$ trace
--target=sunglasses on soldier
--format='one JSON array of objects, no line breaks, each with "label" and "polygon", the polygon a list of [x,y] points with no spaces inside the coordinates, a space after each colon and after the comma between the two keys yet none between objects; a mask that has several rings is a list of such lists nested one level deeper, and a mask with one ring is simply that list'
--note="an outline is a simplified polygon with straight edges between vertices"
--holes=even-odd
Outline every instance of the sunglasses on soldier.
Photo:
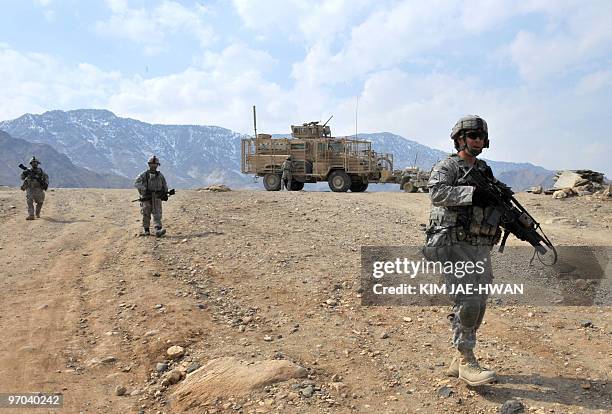
[{"label": "sunglasses on soldier", "polygon": [[470,131],[466,133],[466,137],[471,139],[474,140],[481,139],[479,140],[484,140],[484,134],[480,133],[482,132],[474,131]]}]

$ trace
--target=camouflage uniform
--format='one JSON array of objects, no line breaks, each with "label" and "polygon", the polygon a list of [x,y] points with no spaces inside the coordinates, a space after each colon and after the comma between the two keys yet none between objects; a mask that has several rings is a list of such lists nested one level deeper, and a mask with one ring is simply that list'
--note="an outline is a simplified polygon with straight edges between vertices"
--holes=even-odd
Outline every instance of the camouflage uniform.
[{"label": "camouflage uniform", "polygon": [[[48,186],[48,176],[41,168],[33,167],[32,170],[33,174],[28,171],[23,171],[21,175],[21,180],[24,180],[21,189],[26,191],[26,197],[28,212],[28,219],[32,219],[36,214],[36,217],[40,217],[41,210],[45,199],[45,191]],[[34,203],[36,203],[36,207],[34,207]]]},{"label": "camouflage uniform", "polygon": [[[455,153],[433,167],[428,185],[432,206],[427,234],[426,250],[433,260],[456,262],[460,261],[485,262],[484,272],[460,277],[450,274],[443,275],[448,289],[451,285],[468,284],[491,283],[493,278],[490,263],[490,253],[492,246],[498,242],[501,234],[499,226],[491,226],[485,223],[492,211],[491,207],[480,207],[472,205],[473,187],[461,182],[461,177],[469,170],[470,165]],[[476,332],[480,326],[486,310],[486,294],[459,294],[454,296],[453,312],[449,316],[453,333],[453,344],[459,351],[467,351],[474,348],[476,341]],[[492,178],[491,170],[484,161],[477,159],[473,166]]]},{"label": "camouflage uniform", "polygon": [[292,162],[289,158],[283,162],[283,163],[281,167],[282,171],[282,176],[281,178],[284,185],[287,190],[291,190],[292,173],[292,169],[293,167]]},{"label": "camouflage uniform", "polygon": [[147,200],[140,203],[142,216],[143,216],[142,223],[144,229],[149,229],[150,226],[151,214],[153,215],[154,224],[156,229],[162,229],[162,201],[161,197],[168,191],[166,180],[162,173],[158,171],[153,171],[147,170],[140,174],[135,181],[135,187],[139,192],[142,197],[146,197],[151,196],[151,200]]}]

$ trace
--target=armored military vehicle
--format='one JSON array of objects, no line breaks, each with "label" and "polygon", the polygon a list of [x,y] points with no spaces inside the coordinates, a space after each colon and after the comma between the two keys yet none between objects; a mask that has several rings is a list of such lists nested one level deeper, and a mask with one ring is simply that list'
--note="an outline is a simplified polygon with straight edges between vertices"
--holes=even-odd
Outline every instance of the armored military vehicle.
[{"label": "armored military vehicle", "polygon": [[403,191],[411,193],[419,191],[427,192],[427,185],[429,178],[430,174],[424,171],[417,167],[409,167],[395,173],[394,176],[397,177],[397,181],[400,185],[400,187]]},{"label": "armored military vehicle", "polygon": [[335,192],[364,192],[370,182],[385,182],[391,179],[393,170],[393,158],[391,154],[378,154],[372,150],[370,141],[359,140],[346,137],[332,137],[330,127],[326,124],[321,124],[317,121],[291,127],[291,137],[276,138],[268,134],[258,134],[255,126],[255,138],[241,139],[241,172],[263,177],[263,185],[267,191],[277,191],[281,189],[281,166],[290,154],[292,158],[292,171],[291,190],[298,191],[302,189],[305,183],[313,183],[327,181],[331,190]]}]

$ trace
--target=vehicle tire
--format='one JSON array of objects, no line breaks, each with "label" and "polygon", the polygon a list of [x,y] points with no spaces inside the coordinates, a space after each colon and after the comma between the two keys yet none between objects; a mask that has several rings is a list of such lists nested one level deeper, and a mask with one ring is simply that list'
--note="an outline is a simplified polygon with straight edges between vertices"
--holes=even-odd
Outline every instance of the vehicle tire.
[{"label": "vehicle tire", "polygon": [[301,191],[304,187],[304,182],[296,181],[297,180],[293,180],[291,181],[290,190],[293,191]]},{"label": "vehicle tire", "polygon": [[369,182],[353,182],[350,187],[351,192],[364,192],[368,187]]},{"label": "vehicle tire", "polygon": [[264,175],[263,182],[264,186],[267,191],[279,191],[281,188],[281,176],[277,174],[271,173]]},{"label": "vehicle tire", "polygon": [[409,181],[406,181],[402,186],[403,191],[409,193],[413,193],[417,190],[413,183]]},{"label": "vehicle tire", "polygon": [[339,170],[331,172],[328,178],[328,182],[330,189],[334,192],[347,192],[351,185],[351,180],[349,176],[346,172]]}]

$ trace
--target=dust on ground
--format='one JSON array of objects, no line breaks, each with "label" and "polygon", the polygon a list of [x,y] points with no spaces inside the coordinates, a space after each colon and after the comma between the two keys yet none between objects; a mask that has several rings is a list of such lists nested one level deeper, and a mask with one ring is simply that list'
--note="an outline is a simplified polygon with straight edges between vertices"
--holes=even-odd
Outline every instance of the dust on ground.
[{"label": "dust on ground", "polygon": [[[610,412],[612,388],[607,381],[612,371],[612,332],[610,307],[489,307],[476,352],[484,365],[497,369],[500,383],[473,389],[443,375],[452,355],[445,307],[362,307],[359,300],[360,248],[364,245],[417,245],[423,242],[429,207],[427,194],[282,192],[240,191],[221,192],[181,191],[164,205],[165,238],[137,237],[140,219],[134,190],[58,189],[48,192],[42,219],[25,222],[25,197],[17,188],[0,190],[0,290],[0,392],[62,392],[65,413],[179,412],[187,409],[173,396],[180,383],[161,387],[161,379],[175,366],[190,372],[220,357],[255,363],[283,359],[306,369],[309,376],[271,384],[238,397],[220,396],[206,406],[192,407],[190,412],[401,413],[495,413],[507,399],[521,399],[530,413],[585,413]],[[612,203],[581,198],[557,200],[545,196],[522,194],[518,197],[543,225],[550,238],[559,245],[611,245]],[[184,347],[185,355],[173,362],[165,352],[172,345]]]}]

